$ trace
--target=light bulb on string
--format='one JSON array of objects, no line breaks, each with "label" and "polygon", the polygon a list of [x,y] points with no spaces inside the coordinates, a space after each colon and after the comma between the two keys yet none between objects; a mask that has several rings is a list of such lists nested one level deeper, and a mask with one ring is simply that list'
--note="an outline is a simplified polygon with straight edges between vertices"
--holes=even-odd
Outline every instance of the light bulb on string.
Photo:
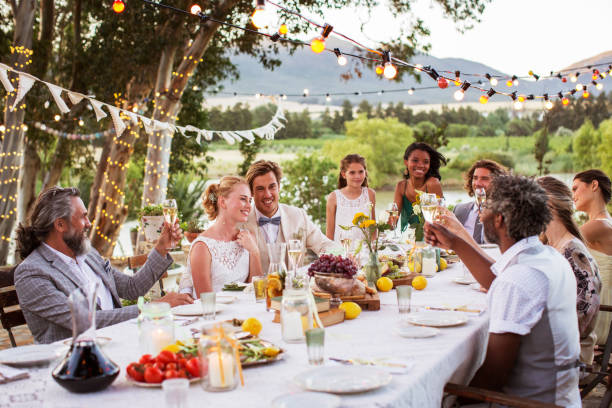
[{"label": "light bulb on string", "polygon": [[588,91],[586,90],[584,90],[582,96],[585,99],[587,99],[590,95]]},{"label": "light bulb on string", "polygon": [[576,86],[576,90],[579,91],[583,89],[583,85],[581,84],[577,84]]},{"label": "light bulb on string", "polygon": [[376,74],[378,75],[382,75],[384,71],[384,67],[381,65],[377,65],[375,69]]},{"label": "light bulb on string", "polygon": [[570,81],[573,83],[577,82],[577,80],[579,73],[575,73],[570,76]]},{"label": "light bulb on string", "polygon": [[340,48],[334,48],[334,52],[337,57],[337,61],[340,66],[344,66],[346,65],[348,61],[346,57],[343,55],[339,49]]},{"label": "light bulb on string", "polygon": [[303,91],[303,96],[305,97],[309,95],[309,89],[307,88],[306,87]]},{"label": "light bulb on string", "polygon": [[54,115],[54,120],[56,121],[60,121],[61,118],[59,114],[55,114],[57,115]]},{"label": "light bulb on string", "polygon": [[382,58],[383,56],[383,74],[385,78],[390,79],[394,79],[397,74],[397,69],[393,63],[391,61],[391,53],[388,51],[383,51]]},{"label": "light bulb on string", "polygon": [[121,0],[114,0],[112,5],[112,9],[115,13],[119,14],[122,13],[125,9],[125,5],[123,1]]},{"label": "light bulb on string", "polygon": [[456,70],[458,71],[455,71],[455,79],[454,84],[457,86],[461,86],[460,71]]},{"label": "light bulb on string", "polygon": [[480,96],[479,100],[481,104],[485,104],[488,103],[490,97],[494,95],[497,92],[492,88],[490,88],[486,95],[481,95],[481,98]]},{"label": "light bulb on string", "polygon": [[564,106],[568,106],[570,102],[570,101],[567,97],[563,97],[561,100],[562,105]]},{"label": "light bulb on string", "polygon": [[513,82],[512,80],[508,80],[506,83],[507,87],[511,87],[513,86]]},{"label": "light bulb on string", "polygon": [[78,122],[79,126],[84,126],[85,122],[81,119],[80,118]]},{"label": "light bulb on string", "polygon": [[407,91],[409,95],[413,95],[414,93],[414,88],[411,88]]},{"label": "light bulb on string", "polygon": [[524,95],[519,95],[517,99],[520,102],[525,102],[526,98]]},{"label": "light bulb on string", "polygon": [[496,86],[498,84],[498,80],[490,75],[489,73],[486,73],[485,76],[489,81],[491,85],[492,86]]},{"label": "light bulb on string", "polygon": [[28,126],[24,124],[22,128],[24,132],[27,132],[29,128],[28,127]]},{"label": "light bulb on string", "polygon": [[318,54],[325,50],[325,41],[334,28],[330,24],[325,24],[323,28],[322,35],[311,40],[311,50]]},{"label": "light bulb on string", "polygon": [[598,83],[594,81],[592,82],[594,83],[597,90],[601,90],[603,89],[603,85],[602,83]]},{"label": "light bulb on string", "polygon": [[265,0],[257,0],[255,10],[251,16],[251,20],[254,26],[258,29],[267,27],[269,23],[269,16],[267,11],[265,7]]},{"label": "light bulb on string", "polygon": [[545,103],[544,105],[547,110],[551,110],[552,109],[554,105],[551,100],[549,100],[548,94],[544,94],[543,96],[544,96]]},{"label": "light bulb on string", "polygon": [[444,89],[448,87],[448,82],[445,77],[442,77],[438,78],[438,87],[442,89]]},{"label": "light bulb on string", "polygon": [[463,91],[461,90],[456,90],[454,94],[454,98],[456,101],[460,101],[463,100],[465,95]]},{"label": "light bulb on string", "polygon": [[288,32],[288,28],[286,24],[281,24],[279,28],[278,33],[282,35],[286,35]]},{"label": "light bulb on string", "polygon": [[518,77],[515,75],[512,76],[512,81],[514,86],[518,87],[519,85]]},{"label": "light bulb on string", "polygon": [[201,7],[197,4],[193,4],[190,8],[190,13],[194,15],[199,15],[201,12],[202,11]]},{"label": "light bulb on string", "polygon": [[513,106],[515,110],[520,110],[524,107],[523,106],[524,103],[518,100],[515,100]]},{"label": "light bulb on string", "polygon": [[330,102],[331,101],[331,97],[329,93],[327,94],[326,95],[326,102]]}]

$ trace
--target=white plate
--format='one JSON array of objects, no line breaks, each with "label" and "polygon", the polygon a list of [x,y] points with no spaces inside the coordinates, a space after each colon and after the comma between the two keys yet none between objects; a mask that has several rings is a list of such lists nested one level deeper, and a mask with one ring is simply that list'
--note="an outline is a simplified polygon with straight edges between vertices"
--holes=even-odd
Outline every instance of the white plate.
[{"label": "white plate", "polygon": [[[197,301],[192,304],[177,306],[172,309],[173,314],[177,316],[202,316],[203,313],[202,308],[200,301]],[[222,312],[226,308],[222,305],[216,303],[216,313]]]},{"label": "white plate", "polygon": [[272,402],[272,408],[310,408],[314,407],[321,408],[336,408],[340,406],[341,402],[341,398],[335,395],[331,394],[312,392],[299,392],[297,393],[286,394],[275,398]]},{"label": "white plate", "polygon": [[366,366],[323,366],[297,375],[293,380],[303,388],[313,391],[343,394],[358,393],[372,390],[389,384],[392,378],[391,374],[378,368]]},{"label": "white plate", "polygon": [[48,363],[58,358],[61,351],[65,350],[64,346],[56,344],[35,344],[8,349],[0,351],[0,363],[14,366],[23,367],[47,364]]},{"label": "white plate", "polygon": [[426,311],[424,312],[419,312],[408,314],[406,321],[415,325],[435,327],[447,327],[461,325],[467,322],[468,318],[464,314],[455,312],[437,311]]},{"label": "white plate", "polygon": [[464,285],[470,285],[478,282],[474,279],[469,277],[458,277],[453,279],[453,282]]},{"label": "white plate", "polygon": [[216,294],[216,302],[219,303],[224,304],[228,304],[232,303],[238,299],[237,296],[226,293],[221,292]]},{"label": "white plate", "polygon": [[401,325],[395,328],[395,333],[402,337],[409,338],[425,338],[432,337],[436,335],[441,331],[438,329],[431,327],[426,327],[410,325]]}]

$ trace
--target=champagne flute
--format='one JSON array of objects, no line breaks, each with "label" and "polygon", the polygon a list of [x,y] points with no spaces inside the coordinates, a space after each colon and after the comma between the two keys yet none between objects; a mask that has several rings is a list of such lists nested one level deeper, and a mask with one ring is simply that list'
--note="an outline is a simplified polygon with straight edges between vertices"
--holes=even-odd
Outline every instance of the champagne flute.
[{"label": "champagne flute", "polygon": [[352,240],[350,232],[340,228],[339,235],[340,242],[345,252],[345,257],[349,257],[350,250],[352,242]]},{"label": "champagne flute", "polygon": [[438,200],[435,194],[425,193],[421,195],[421,208],[424,218],[426,222],[433,223],[435,214],[437,210]]},{"label": "champagne flute", "polygon": [[[175,224],[178,213],[177,203],[175,199],[167,199],[162,202],[162,209],[165,221],[169,226],[171,230],[173,229]],[[171,240],[171,247],[167,249],[171,249],[175,246]]]},{"label": "champagne flute", "polygon": [[288,241],[287,248],[290,262],[294,278],[297,274],[297,270],[301,260],[303,253],[303,249],[302,240],[297,239],[293,239]]},{"label": "champagne flute", "polygon": [[398,238],[397,233],[397,228],[396,230],[397,225],[398,215],[399,213],[397,205],[393,200],[389,205],[387,210],[386,210],[388,214],[388,223],[391,227],[393,230],[393,238],[396,239]]},{"label": "champagne flute", "polygon": [[440,222],[440,220],[446,209],[446,201],[443,197],[437,199],[437,204],[436,209],[434,215],[434,222]]},{"label": "champagne flute", "polygon": [[486,199],[486,190],[483,188],[478,188],[473,192],[475,193],[476,203],[478,207],[478,212],[481,212],[482,205]]}]

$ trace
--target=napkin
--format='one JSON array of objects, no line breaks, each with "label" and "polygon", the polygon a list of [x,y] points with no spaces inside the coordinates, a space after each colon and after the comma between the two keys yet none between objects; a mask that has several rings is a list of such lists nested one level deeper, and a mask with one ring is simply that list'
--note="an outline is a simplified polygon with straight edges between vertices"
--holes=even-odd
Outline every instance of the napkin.
[{"label": "napkin", "polygon": [[29,375],[27,371],[14,368],[6,365],[0,364],[0,384],[2,384],[10,382],[29,378]]}]

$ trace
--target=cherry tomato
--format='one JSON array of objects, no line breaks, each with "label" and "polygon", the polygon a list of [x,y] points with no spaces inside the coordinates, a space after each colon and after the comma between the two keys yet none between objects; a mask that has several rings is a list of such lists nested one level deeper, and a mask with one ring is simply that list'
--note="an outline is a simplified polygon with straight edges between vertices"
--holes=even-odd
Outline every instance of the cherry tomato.
[{"label": "cherry tomato", "polygon": [[199,360],[197,357],[193,357],[195,358],[192,358],[187,361],[186,368],[189,374],[193,377],[199,377],[200,375],[200,371]]},{"label": "cherry tomato", "polygon": [[181,368],[185,368],[187,363],[187,359],[185,358],[180,358],[178,361],[178,367]]},{"label": "cherry tomato", "polygon": [[175,370],[168,370],[164,372],[164,378],[167,379],[178,378],[179,376],[179,372]]},{"label": "cherry tomato", "polygon": [[161,362],[160,363],[159,361],[154,364],[154,367],[158,368],[160,371],[164,371],[165,369],[165,364]]},{"label": "cherry tomato", "polygon": [[144,380],[144,365],[133,362],[128,365],[126,369],[128,376],[130,376],[133,380],[141,382],[145,381]]},{"label": "cherry tomato", "polygon": [[152,358],[153,357],[149,354],[143,354],[139,361],[140,364],[145,364],[151,362]]},{"label": "cherry tomato", "polygon": [[161,371],[156,367],[150,367],[146,369],[145,368],[144,376],[144,380],[148,383],[161,383],[163,379],[163,375]]},{"label": "cherry tomato", "polygon": [[178,368],[177,363],[167,363],[165,367],[166,372],[167,371],[172,370],[177,370]]},{"label": "cherry tomato", "polygon": [[158,355],[156,358],[158,362],[160,362],[166,364],[172,362],[177,362],[177,356],[172,352],[168,350],[162,350]]},{"label": "cherry tomato", "polygon": [[185,369],[179,369],[178,372],[178,378],[188,378],[187,375],[187,373]]}]

